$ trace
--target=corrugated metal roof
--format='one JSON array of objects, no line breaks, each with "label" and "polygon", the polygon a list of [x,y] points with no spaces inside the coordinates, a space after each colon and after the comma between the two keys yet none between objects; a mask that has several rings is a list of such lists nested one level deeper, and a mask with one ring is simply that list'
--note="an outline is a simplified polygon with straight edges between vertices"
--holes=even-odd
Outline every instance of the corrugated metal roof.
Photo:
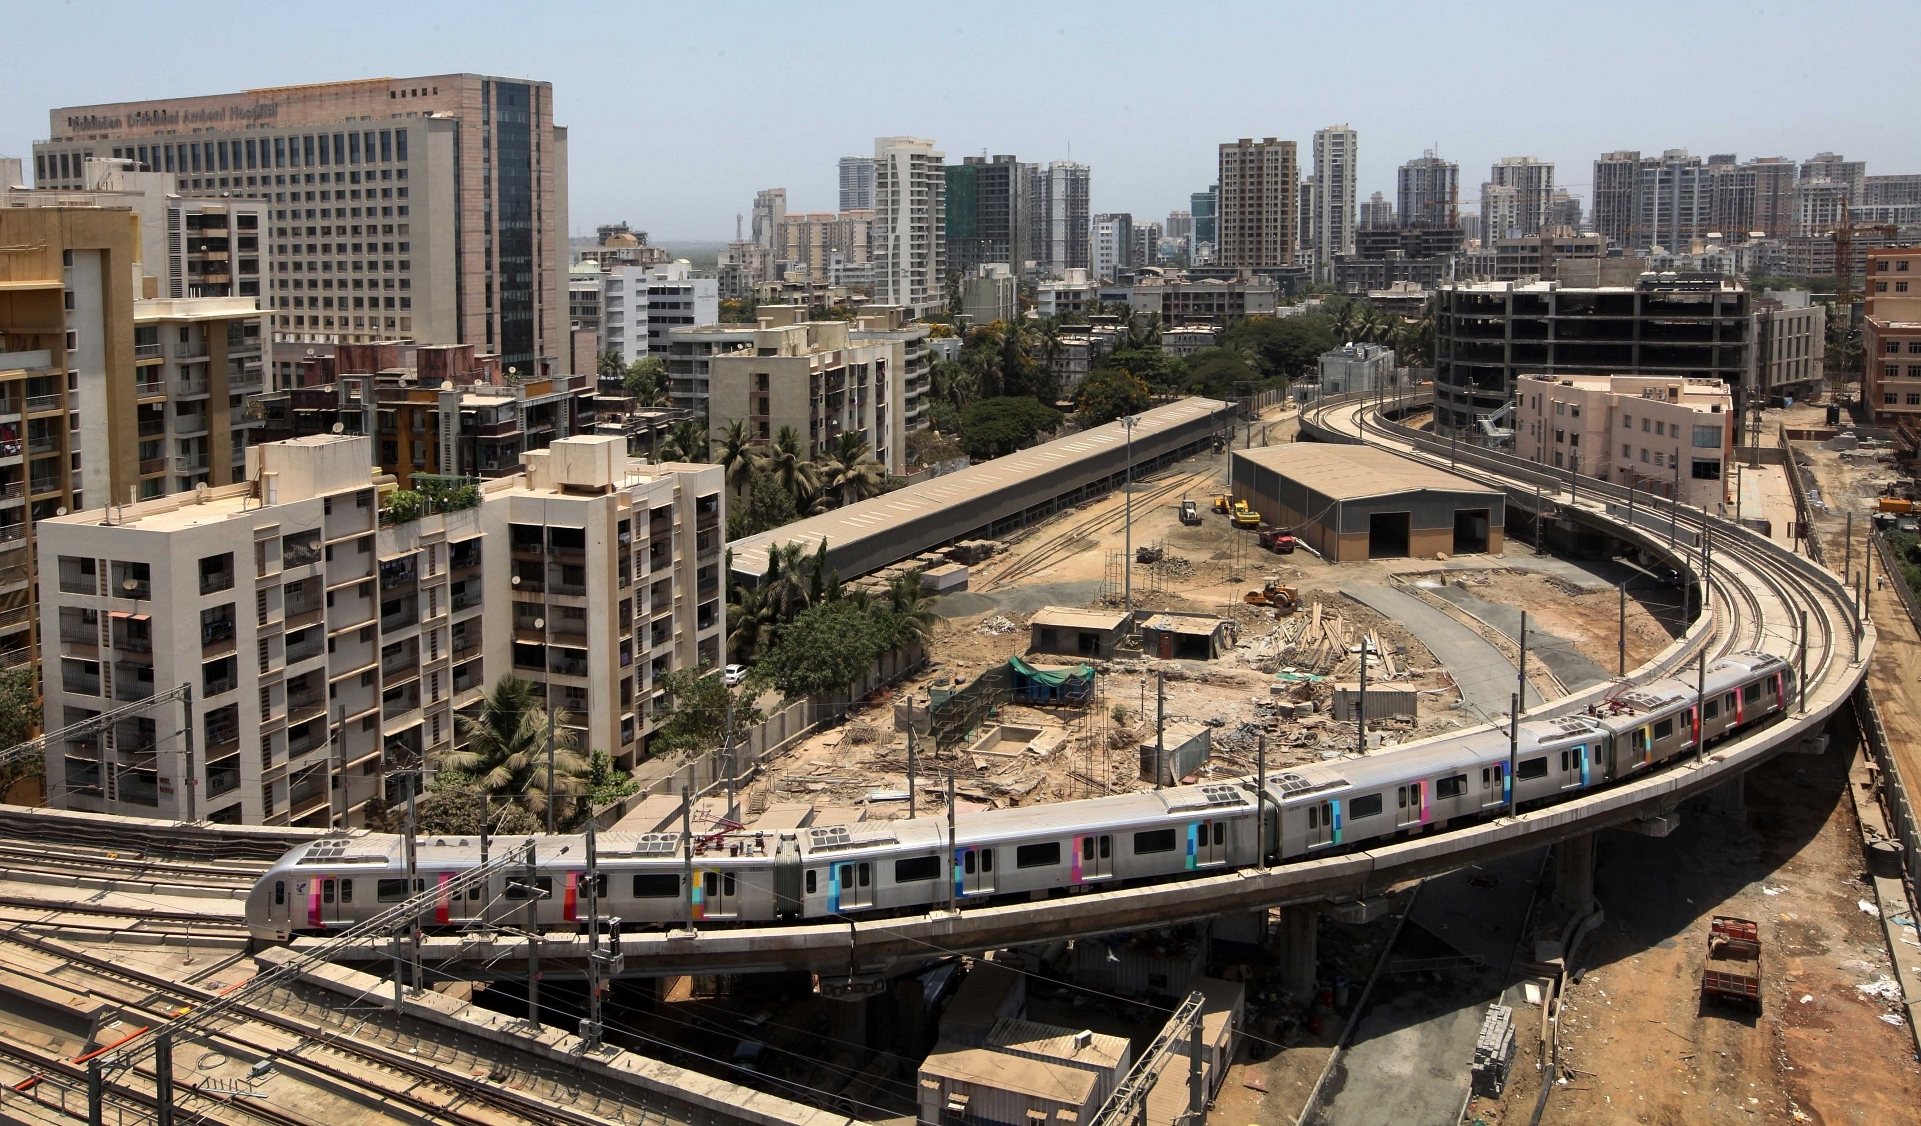
[{"label": "corrugated metal roof", "polygon": [[1047,605],[1030,617],[1030,625],[1068,627],[1107,630],[1119,629],[1126,621],[1127,615],[1126,611],[1105,611],[1078,609]]},{"label": "corrugated metal roof", "polygon": [[1017,1093],[1031,1098],[1078,1107],[1085,1104],[1096,1083],[1095,1077],[1084,1070],[981,1048],[958,1048],[943,1043],[920,1066],[919,1073]]},{"label": "corrugated metal roof", "polygon": [[1495,495],[1500,491],[1377,448],[1357,445],[1301,442],[1233,452],[1235,460],[1245,459],[1334,500],[1362,499],[1420,490]]},{"label": "corrugated metal roof", "polygon": [[[833,548],[888,528],[903,520],[924,516],[952,504],[1022,484],[1036,474],[1120,447],[1127,441],[1126,428],[1115,422],[919,483],[731,543],[734,571],[754,573],[765,571],[769,546],[798,542],[811,554],[824,538]],[[1207,398],[1189,398],[1142,413],[1133,433],[1137,443],[1156,433],[1223,410],[1227,404]]]},{"label": "corrugated metal roof", "polygon": [[1014,1018],[998,1021],[985,1039],[985,1047],[1049,1057],[1070,1064],[1106,1068],[1118,1067],[1129,1058],[1130,1043],[1122,1037],[1085,1031],[1085,1044],[1081,1043],[1083,1033],[1067,1028]]}]

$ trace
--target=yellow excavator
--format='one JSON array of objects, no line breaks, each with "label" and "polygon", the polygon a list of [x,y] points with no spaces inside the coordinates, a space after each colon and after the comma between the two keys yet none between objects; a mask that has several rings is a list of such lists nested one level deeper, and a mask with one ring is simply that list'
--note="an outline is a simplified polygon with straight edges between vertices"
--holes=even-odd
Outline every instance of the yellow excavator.
[{"label": "yellow excavator", "polygon": [[1234,526],[1241,528],[1258,528],[1262,522],[1259,512],[1254,510],[1243,500],[1237,500],[1233,502],[1233,507],[1230,518]]},{"label": "yellow excavator", "polygon": [[1251,590],[1245,593],[1244,602],[1250,605],[1274,607],[1279,614],[1291,614],[1297,608],[1299,599],[1297,587],[1285,585],[1270,580],[1259,590]]}]

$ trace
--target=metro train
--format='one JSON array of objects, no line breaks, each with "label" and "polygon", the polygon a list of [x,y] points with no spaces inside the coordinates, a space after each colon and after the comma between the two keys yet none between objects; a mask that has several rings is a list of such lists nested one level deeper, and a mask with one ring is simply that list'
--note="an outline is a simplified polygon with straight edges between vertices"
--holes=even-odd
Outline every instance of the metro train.
[{"label": "metro train", "polygon": [[[709,928],[916,912],[952,901],[962,908],[1191,877],[1267,862],[1283,864],[1499,815],[1513,790],[1515,804],[1529,809],[1629,779],[1785,712],[1796,690],[1794,669],[1781,657],[1750,651],[1710,663],[1700,707],[1694,684],[1674,677],[1627,685],[1579,714],[1521,722],[1512,777],[1508,731],[1494,726],[1441,736],[1359,758],[1308,765],[1255,777],[956,816],[934,817],[696,836],[690,882],[680,833],[597,834],[598,911],[635,928],[693,923]],[[253,937],[270,942],[346,929],[410,898],[403,837],[368,833],[304,843],[279,859],[250,893],[245,914]],[[489,922],[523,925],[531,910],[541,928],[566,928],[584,921],[585,838],[539,838],[532,883],[521,869],[437,898],[422,913],[422,926],[455,930]],[[477,838],[417,837],[414,894],[439,886],[482,861]]]}]

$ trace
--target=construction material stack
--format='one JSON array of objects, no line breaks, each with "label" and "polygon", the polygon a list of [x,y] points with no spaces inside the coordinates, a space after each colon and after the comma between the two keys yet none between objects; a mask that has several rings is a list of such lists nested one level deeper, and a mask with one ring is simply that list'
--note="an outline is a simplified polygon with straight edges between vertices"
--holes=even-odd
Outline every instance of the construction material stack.
[{"label": "construction material stack", "polygon": [[1507,1006],[1496,1004],[1490,1006],[1478,1036],[1471,1067],[1472,1088],[1477,1097],[1498,1098],[1506,1086],[1516,1049],[1512,1010]]}]

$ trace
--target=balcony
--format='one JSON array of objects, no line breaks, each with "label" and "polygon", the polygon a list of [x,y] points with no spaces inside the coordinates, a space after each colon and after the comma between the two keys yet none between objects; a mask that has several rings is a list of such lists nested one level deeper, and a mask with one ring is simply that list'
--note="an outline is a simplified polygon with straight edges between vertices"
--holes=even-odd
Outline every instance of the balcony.
[{"label": "balcony", "polygon": [[141,344],[136,343],[135,348],[135,361],[146,359],[159,358],[163,356],[163,345],[159,343]]},{"label": "balcony", "polygon": [[476,583],[470,587],[457,590],[452,599],[452,608],[457,611],[481,606],[482,595],[479,585]]},{"label": "balcony", "polygon": [[[0,672],[6,672],[21,668],[29,667],[33,662],[33,655],[31,647],[22,646],[0,652]],[[97,679],[96,690],[97,695]]]},{"label": "balcony", "polygon": [[28,396],[25,401],[26,410],[29,415],[40,413],[54,412],[64,409],[62,395],[57,394]]},{"label": "balcony", "polygon": [[326,806],[330,800],[324,772],[317,772],[320,776],[316,781],[304,782],[289,789],[289,814],[292,819],[298,820],[317,810]]},{"label": "balcony", "polygon": [[61,478],[50,476],[46,477],[36,476],[31,481],[28,495],[36,497],[59,493],[63,489]]},{"label": "balcony", "polygon": [[194,413],[175,416],[175,434],[185,437],[206,433],[209,427],[207,412],[196,412]]},{"label": "balcony", "polygon": [[168,458],[162,457],[160,458],[145,459],[138,462],[138,475],[144,477],[166,473],[168,466]]},{"label": "balcony", "polygon": [[161,381],[155,380],[153,381],[142,381],[135,384],[136,398],[148,400],[162,398],[167,395],[167,385]]},{"label": "balcony", "polygon": [[142,437],[149,437],[163,435],[166,431],[166,426],[164,418],[144,418],[139,421],[137,428],[137,434]]},{"label": "balcony", "polygon": [[0,503],[12,500],[23,499],[25,495],[25,487],[22,481],[12,481],[0,486]]},{"label": "balcony", "polygon": [[63,669],[62,688],[66,693],[99,697],[101,685],[97,670],[90,673],[71,669]]},{"label": "balcony", "polygon": [[154,692],[152,667],[120,662],[114,665],[114,698],[123,702],[150,698]]},{"label": "balcony", "polygon": [[310,690],[301,692],[289,692],[287,699],[287,715],[289,723],[297,723],[307,718],[324,713],[326,698],[323,692]]},{"label": "balcony", "polygon": [[235,637],[234,624],[230,619],[202,624],[201,631],[203,648],[232,642]]},{"label": "balcony", "polygon": [[325,651],[325,640],[320,630],[313,630],[310,637],[303,633],[299,642],[287,644],[284,661],[289,665],[317,656]]},{"label": "balcony", "polygon": [[323,599],[319,597],[302,597],[298,598],[289,596],[286,601],[285,608],[285,614],[288,620],[319,611],[323,605]]},{"label": "balcony", "polygon": [[27,443],[27,450],[30,455],[37,455],[57,453],[60,449],[60,444],[57,434],[52,433],[30,438]]},{"label": "balcony", "polygon": [[178,398],[185,398],[205,395],[209,393],[210,381],[205,379],[179,381],[174,384],[173,394]]}]

